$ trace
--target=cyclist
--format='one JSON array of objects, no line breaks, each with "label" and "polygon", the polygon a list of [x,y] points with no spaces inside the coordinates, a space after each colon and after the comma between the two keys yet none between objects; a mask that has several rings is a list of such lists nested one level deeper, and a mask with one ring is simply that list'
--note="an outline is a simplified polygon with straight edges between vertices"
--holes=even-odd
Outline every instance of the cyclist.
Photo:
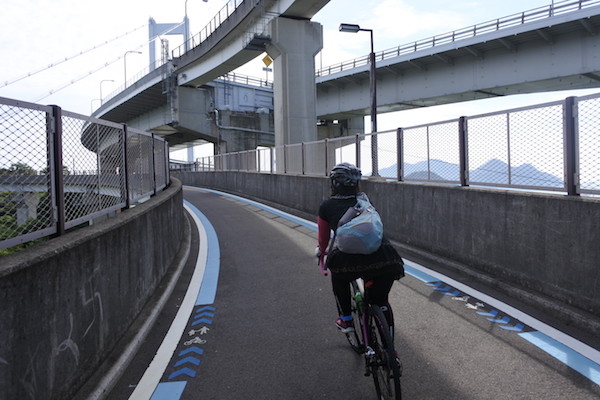
[{"label": "cyclist", "polygon": [[332,194],[330,198],[322,202],[319,209],[318,218],[318,244],[317,253],[320,263],[327,254],[326,265],[331,273],[331,278],[334,295],[341,311],[339,317],[334,324],[345,334],[354,330],[351,312],[351,298],[350,281],[361,278],[370,284],[366,288],[370,302],[381,307],[393,332],[394,323],[392,310],[388,301],[388,296],[394,281],[404,277],[403,261],[389,241],[384,237],[380,248],[373,253],[365,255],[344,253],[334,247],[327,253],[332,229],[336,230],[340,219],[348,209],[357,203],[356,196],[359,191],[359,184],[361,177],[361,171],[354,165],[347,163],[336,164],[330,174]]}]

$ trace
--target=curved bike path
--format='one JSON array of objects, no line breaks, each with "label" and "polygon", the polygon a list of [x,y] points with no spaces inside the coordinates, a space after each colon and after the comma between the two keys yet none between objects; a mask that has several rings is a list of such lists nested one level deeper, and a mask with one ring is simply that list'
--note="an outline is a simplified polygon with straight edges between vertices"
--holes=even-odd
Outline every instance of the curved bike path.
[{"label": "curved bike path", "polygon": [[[184,195],[188,212],[195,222],[194,241],[198,246],[197,256],[190,259],[170,302],[159,319],[159,325],[108,398],[168,400],[191,399],[365,399],[374,396],[373,383],[363,376],[362,358],[350,351],[344,337],[332,327],[336,312],[328,280],[320,275],[312,253],[316,242],[316,224],[263,205],[223,193],[186,186]],[[408,261],[408,276],[395,285],[392,294],[398,329],[396,342],[405,365],[403,384],[405,398],[475,398],[495,392],[509,398],[593,398],[600,395],[600,378],[596,350],[574,340],[579,353],[530,326],[537,324],[517,310],[508,308],[521,319],[516,319],[491,298]],[[443,314],[447,324],[435,319]]]}]

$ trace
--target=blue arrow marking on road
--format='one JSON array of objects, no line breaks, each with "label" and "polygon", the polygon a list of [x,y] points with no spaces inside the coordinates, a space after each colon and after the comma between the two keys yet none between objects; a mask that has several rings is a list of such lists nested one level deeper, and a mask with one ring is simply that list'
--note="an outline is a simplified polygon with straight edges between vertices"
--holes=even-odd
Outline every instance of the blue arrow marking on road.
[{"label": "blue arrow marking on road", "polygon": [[179,356],[181,356],[185,355],[189,353],[195,353],[199,355],[203,355],[204,354],[204,350],[195,346],[193,346],[184,350],[179,353]]},{"label": "blue arrow marking on road", "polygon": [[212,324],[212,320],[206,319],[207,318],[203,318],[193,322],[192,325],[193,326],[203,323],[210,324]]},{"label": "blue arrow marking on road", "polygon": [[439,287],[433,290],[442,291],[448,291],[453,288],[452,287],[448,285],[447,285],[443,288],[441,288]]},{"label": "blue arrow marking on road", "polygon": [[524,327],[524,325],[520,323],[517,323],[516,325],[512,327],[510,326],[500,326],[500,328],[511,331],[515,331],[519,332],[523,331]]},{"label": "blue arrow marking on road", "polygon": [[186,367],[178,370],[169,375],[168,379],[170,380],[175,378],[181,375],[186,375],[193,378],[196,376],[196,372]]},{"label": "blue arrow marking on road", "polygon": [[427,286],[438,287],[442,285],[444,283],[440,281],[433,283],[428,283],[426,284]]},{"label": "blue arrow marking on road", "polygon": [[175,368],[186,363],[190,363],[196,365],[196,366],[200,365],[200,360],[194,357],[190,356],[187,357],[182,359],[176,362],[174,365]]},{"label": "blue arrow marking on road", "polygon": [[216,308],[211,306],[205,306],[196,310],[195,312],[198,313],[202,311],[216,311]]},{"label": "blue arrow marking on road", "polygon": [[454,290],[456,291],[444,293],[444,295],[454,296],[458,296],[461,292],[458,290]]},{"label": "blue arrow marking on road", "polygon": [[488,313],[489,312],[475,312],[478,314],[484,316],[492,317],[496,317],[498,315],[498,311],[496,310],[492,310],[492,311]]},{"label": "blue arrow marking on road", "polygon": [[505,324],[509,323],[511,319],[507,316],[505,316],[501,319],[497,319],[487,318],[487,320],[491,322]]},{"label": "blue arrow marking on road", "polygon": [[198,314],[193,318],[195,319],[205,316],[211,317],[215,317],[213,316],[216,314],[208,312],[205,312]]}]

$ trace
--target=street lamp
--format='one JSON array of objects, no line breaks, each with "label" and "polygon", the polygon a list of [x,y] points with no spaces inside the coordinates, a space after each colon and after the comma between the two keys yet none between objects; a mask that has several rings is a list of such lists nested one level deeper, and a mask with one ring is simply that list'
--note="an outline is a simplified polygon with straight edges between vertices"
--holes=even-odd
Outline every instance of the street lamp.
[{"label": "street lamp", "polygon": [[[187,10],[187,4],[188,0],[185,0],[184,7],[184,50],[186,53],[189,49],[189,45],[188,42],[190,38],[189,29],[189,20]],[[208,0],[203,0],[204,2],[208,2]]]},{"label": "street lamp", "polygon": [[100,83],[100,102],[101,106],[103,104],[102,87],[102,83],[107,82],[114,82],[114,80],[102,80]]},{"label": "street lamp", "polygon": [[369,55],[370,71],[370,103],[371,131],[374,134],[371,136],[372,158],[372,176],[379,176],[378,170],[377,141],[377,137],[375,134],[377,131],[377,117],[376,74],[375,56],[373,38],[373,29],[365,29],[356,24],[341,23],[338,31],[355,33],[361,31],[366,31],[370,33],[370,45],[371,51]]},{"label": "street lamp", "polygon": [[94,101],[100,101],[100,99],[93,99],[90,101],[91,113],[90,115],[94,113],[93,112],[94,108],[93,107]]},{"label": "street lamp", "polygon": [[126,58],[127,54],[131,53],[142,54],[142,52],[138,51],[126,51],[124,55],[124,84],[126,87],[127,81],[126,64]]}]

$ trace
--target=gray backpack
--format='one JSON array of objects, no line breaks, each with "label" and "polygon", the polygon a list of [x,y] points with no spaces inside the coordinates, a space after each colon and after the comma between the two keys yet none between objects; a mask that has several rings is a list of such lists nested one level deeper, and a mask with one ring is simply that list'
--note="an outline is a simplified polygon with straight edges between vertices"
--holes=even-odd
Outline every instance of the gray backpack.
[{"label": "gray backpack", "polygon": [[379,249],[383,238],[383,224],[378,213],[365,194],[361,192],[357,194],[357,204],[349,208],[339,221],[335,234],[334,241],[334,247],[345,253],[354,254],[370,254]]}]

